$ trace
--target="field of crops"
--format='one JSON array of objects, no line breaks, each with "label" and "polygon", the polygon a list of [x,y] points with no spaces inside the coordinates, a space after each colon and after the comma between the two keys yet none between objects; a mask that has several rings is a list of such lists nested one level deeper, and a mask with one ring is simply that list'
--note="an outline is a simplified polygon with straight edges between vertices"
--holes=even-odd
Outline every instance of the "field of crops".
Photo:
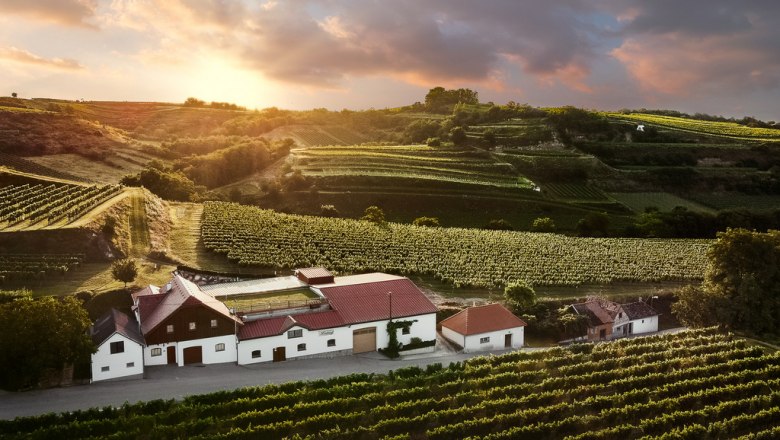
[{"label": "field of crops", "polygon": [[719,210],[748,209],[758,211],[772,211],[780,209],[780,196],[776,195],[749,195],[738,193],[698,193],[691,196],[697,202]]},{"label": "field of crops", "polygon": [[142,438],[153,432],[155,438],[228,439],[411,439],[567,439],[571,440],[661,438],[711,439],[736,438],[747,440],[776,439],[780,434],[780,354],[765,354],[759,349],[709,328],[668,335],[543,350],[474,358],[461,363],[401,368],[384,375],[356,374],[325,380],[268,385],[187,397],[180,401],[166,400],[0,421],[0,436],[7,438],[92,438],[125,439]]},{"label": "field of crops", "polygon": [[452,228],[431,228],[391,223],[381,226],[363,221],[282,214],[268,210],[228,203],[210,202],[204,206],[201,237],[206,248],[241,264],[288,268],[322,266],[340,272],[384,271],[393,273],[427,275],[457,286],[495,287],[516,280],[525,280],[535,285],[605,284],[616,281],[648,282],[666,280],[695,280],[703,277],[706,264],[706,251],[710,244],[709,240],[671,240],[567,237],[562,235]]},{"label": "field of crops", "polygon": [[547,184],[542,187],[544,192],[554,198],[564,200],[600,201],[609,201],[609,197],[604,192],[593,186],[583,184],[565,183],[556,183],[554,184]]},{"label": "field of crops", "polygon": [[670,193],[662,192],[634,192],[632,193],[610,193],[610,196],[617,200],[636,213],[642,213],[648,208],[656,208],[660,211],[668,212],[677,207],[683,207],[691,211],[711,213],[713,210],[700,204],[680,197]]},{"label": "field of crops", "polygon": [[10,154],[0,153],[0,166],[5,166],[21,172],[51,177],[68,180],[86,182],[86,179],[82,179],[71,174],[38,164],[32,161]]},{"label": "field of crops", "polygon": [[517,174],[510,164],[498,162],[485,153],[472,150],[444,149],[437,149],[425,146],[353,146],[345,147],[330,146],[295,150],[293,154],[295,159],[293,168],[310,177],[358,176],[371,177],[382,177],[390,179],[417,179],[504,188],[520,188],[529,189],[533,187],[533,183],[524,177]]},{"label": "field of crops", "polygon": [[342,142],[325,132],[314,128],[303,127],[305,128],[296,128],[293,133],[300,138],[305,144],[313,146],[320,145],[341,145]]},{"label": "field of crops", "polygon": [[57,274],[63,275],[69,271],[76,268],[84,261],[84,254],[0,254],[0,286],[6,282],[21,281],[44,278],[50,275]]},{"label": "field of crops", "polygon": [[117,185],[94,186],[88,186],[54,183],[10,185],[0,187],[0,230],[23,223],[27,226],[38,225],[53,225],[59,223],[68,223],[80,217],[104,201],[122,191],[122,187]]},{"label": "field of crops", "polygon": [[780,141],[780,130],[748,127],[743,125],[729,122],[722,122],[706,121],[691,119],[658,115],[637,113],[628,114],[614,113],[606,113],[611,118],[642,124],[643,123],[661,126],[686,131],[706,134],[711,135],[753,140],[770,141]]}]

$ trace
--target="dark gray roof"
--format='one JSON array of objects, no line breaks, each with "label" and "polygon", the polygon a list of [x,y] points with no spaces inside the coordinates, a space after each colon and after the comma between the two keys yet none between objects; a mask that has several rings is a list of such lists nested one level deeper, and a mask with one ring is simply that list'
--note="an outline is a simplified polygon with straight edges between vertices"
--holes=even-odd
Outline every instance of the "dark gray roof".
[{"label": "dark gray roof", "polygon": [[144,339],[140,333],[137,321],[133,318],[113,308],[95,322],[92,329],[92,339],[96,346],[100,345],[115,333],[118,333],[142,345],[146,345]]},{"label": "dark gray roof", "polygon": [[659,313],[652,308],[646,303],[641,301],[627,304],[622,304],[621,306],[623,310],[626,314],[630,320],[641,319],[653,316],[659,315]]},{"label": "dark gray roof", "polygon": [[604,309],[598,301],[587,301],[589,302],[574,304],[570,306],[579,314],[587,317],[590,326],[597,326],[612,323],[614,320],[608,311]]}]

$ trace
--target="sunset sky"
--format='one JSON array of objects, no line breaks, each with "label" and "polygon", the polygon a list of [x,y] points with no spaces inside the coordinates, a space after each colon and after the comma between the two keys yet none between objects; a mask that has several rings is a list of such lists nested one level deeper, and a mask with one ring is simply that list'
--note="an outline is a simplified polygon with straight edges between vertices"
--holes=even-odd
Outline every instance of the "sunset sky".
[{"label": "sunset sky", "polygon": [[393,107],[420,101],[431,86],[466,87],[478,90],[482,101],[529,103],[535,106],[573,105],[590,108],[609,109],[648,107],[737,116],[751,115],[767,120],[780,120],[780,0],[481,0],[325,0],[321,1],[133,0],[0,0],[0,95],[73,99],[181,102],[190,95],[209,101],[231,101],[249,107],[356,109]]}]

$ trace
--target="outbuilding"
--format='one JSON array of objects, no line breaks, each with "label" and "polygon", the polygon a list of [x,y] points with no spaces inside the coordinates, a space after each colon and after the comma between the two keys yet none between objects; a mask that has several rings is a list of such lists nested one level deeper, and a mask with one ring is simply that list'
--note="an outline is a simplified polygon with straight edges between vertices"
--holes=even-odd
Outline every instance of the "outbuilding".
[{"label": "outbuilding", "polygon": [[524,328],[527,324],[499,303],[468,308],[446,319],[441,321],[442,335],[450,341],[462,347],[464,352],[495,350],[511,348],[518,348],[524,346]]},{"label": "outbuilding", "polygon": [[145,341],[139,330],[138,322],[127,315],[113,308],[94,323],[91,332],[91,336],[98,350],[91,357],[92,382],[98,381],[122,378],[139,378],[143,376],[144,369],[143,352]]}]

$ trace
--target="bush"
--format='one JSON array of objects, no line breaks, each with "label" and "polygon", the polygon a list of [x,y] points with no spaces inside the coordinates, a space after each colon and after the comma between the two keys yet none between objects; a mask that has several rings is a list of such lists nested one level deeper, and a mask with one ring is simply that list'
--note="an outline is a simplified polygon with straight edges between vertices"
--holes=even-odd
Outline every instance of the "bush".
[{"label": "bush", "polygon": [[511,223],[503,219],[491,219],[485,227],[484,225],[484,229],[493,230],[514,230],[514,229]]},{"label": "bush", "polygon": [[435,217],[418,217],[413,221],[413,225],[417,226],[438,227],[440,226],[439,218]]},{"label": "bush", "polygon": [[541,217],[534,220],[532,224],[532,230],[535,232],[555,232],[556,226],[554,222],[551,218],[547,217]]}]

